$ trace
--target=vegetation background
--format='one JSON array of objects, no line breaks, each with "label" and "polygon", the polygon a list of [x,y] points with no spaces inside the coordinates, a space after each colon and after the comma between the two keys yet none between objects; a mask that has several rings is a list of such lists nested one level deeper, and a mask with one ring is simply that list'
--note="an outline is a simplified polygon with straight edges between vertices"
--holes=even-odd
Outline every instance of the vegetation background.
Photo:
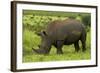
[{"label": "vegetation background", "polygon": [[[72,60],[84,60],[91,59],[91,14],[89,13],[82,13],[66,12],[59,12],[43,11],[27,10],[23,10],[23,20],[22,18],[23,24],[23,62],[37,62],[52,61],[57,61]],[[63,49],[64,54],[60,55],[57,55],[56,53],[56,49],[53,45],[52,47],[49,55],[40,55],[36,54],[32,51],[32,47],[37,48],[39,47],[37,47],[41,42],[41,37],[36,34],[36,33],[40,32],[45,29],[49,22],[59,19],[61,20],[68,19],[68,18],[72,18],[78,20],[80,20],[86,27],[87,33],[86,48],[86,52],[83,53],[81,49],[77,54],[77,51],[76,53],[73,45],[64,45],[62,49]],[[81,46],[81,42],[79,42],[80,48]]]}]

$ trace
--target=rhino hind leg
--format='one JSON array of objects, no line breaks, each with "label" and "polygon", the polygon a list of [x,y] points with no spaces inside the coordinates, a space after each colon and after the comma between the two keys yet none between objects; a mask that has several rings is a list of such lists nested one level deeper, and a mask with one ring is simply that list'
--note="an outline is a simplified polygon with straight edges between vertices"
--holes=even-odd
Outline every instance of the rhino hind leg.
[{"label": "rhino hind leg", "polygon": [[85,52],[86,50],[86,40],[81,40],[82,44],[82,51]]},{"label": "rhino hind leg", "polygon": [[82,51],[85,52],[86,50],[86,33],[83,33],[82,38],[81,36],[82,47]]},{"label": "rhino hind leg", "polygon": [[80,48],[79,45],[78,41],[74,43],[76,53],[77,52],[78,52]]},{"label": "rhino hind leg", "polygon": [[56,42],[57,54],[63,54],[62,48],[63,44],[63,41],[58,41]]}]

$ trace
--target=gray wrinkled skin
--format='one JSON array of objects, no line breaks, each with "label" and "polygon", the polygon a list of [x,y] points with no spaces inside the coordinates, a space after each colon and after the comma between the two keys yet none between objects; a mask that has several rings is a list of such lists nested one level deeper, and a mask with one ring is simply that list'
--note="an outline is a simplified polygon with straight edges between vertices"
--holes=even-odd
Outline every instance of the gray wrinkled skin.
[{"label": "gray wrinkled skin", "polygon": [[45,31],[40,32],[38,35],[40,35],[42,40],[40,46],[39,44],[39,49],[36,49],[32,48],[34,52],[35,52],[39,54],[49,54],[50,50],[52,45],[56,47],[57,49],[57,54],[63,54],[63,53],[62,49],[63,45],[69,45],[74,44],[75,50],[76,51],[78,52],[80,48],[79,45],[79,39],[82,43],[82,50],[85,51],[86,49],[86,32],[85,27],[80,21],[73,19],[67,19],[65,20],[56,20],[52,22],[49,23]]}]

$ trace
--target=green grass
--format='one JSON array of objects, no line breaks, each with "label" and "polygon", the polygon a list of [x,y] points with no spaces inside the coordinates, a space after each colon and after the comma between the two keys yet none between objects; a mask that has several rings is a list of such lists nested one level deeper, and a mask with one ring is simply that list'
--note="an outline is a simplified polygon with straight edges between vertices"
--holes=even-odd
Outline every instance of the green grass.
[{"label": "green grass", "polygon": [[[32,47],[37,48],[37,45],[39,45],[41,40],[42,39],[33,32],[27,29],[25,29],[23,33],[23,62],[37,62],[52,61],[57,61],[72,60],[84,60],[91,59],[91,51],[90,53],[91,48],[90,50],[91,46],[90,48],[91,44],[90,45],[91,40],[90,42],[91,36],[90,37],[91,33],[92,32],[88,32],[87,35],[86,48],[86,52],[82,52],[82,50],[81,48],[79,52],[77,52],[79,53],[75,52],[74,46],[72,45],[64,45],[62,49],[63,49],[64,54],[60,55],[56,54],[56,49],[53,45],[52,47],[49,55],[40,55],[36,54],[33,52],[32,51]],[[81,46],[81,41],[80,43],[80,48]]]},{"label": "green grass", "polygon": [[48,24],[50,22],[58,19],[62,20],[72,17],[70,18],[74,18],[78,20],[82,21],[82,16],[91,15],[88,13],[80,13],[64,12],[57,12],[53,11],[55,12],[47,11],[41,11],[27,10],[23,10],[23,62],[37,62],[52,61],[62,61],[67,60],[65,61],[72,60],[84,60],[91,59],[91,36],[90,25],[87,30],[88,30],[87,34],[86,47],[86,52],[83,53],[82,50],[81,41],[79,44],[81,48],[79,49],[81,50],[77,53],[76,51],[75,53],[74,45],[64,45],[62,49],[63,49],[64,54],[60,55],[56,54],[56,49],[53,45],[52,47],[49,55],[40,55],[36,54],[32,51],[32,47],[37,48],[39,47],[37,47],[41,42],[41,37],[37,36],[36,33],[41,31],[42,29],[43,31]]}]

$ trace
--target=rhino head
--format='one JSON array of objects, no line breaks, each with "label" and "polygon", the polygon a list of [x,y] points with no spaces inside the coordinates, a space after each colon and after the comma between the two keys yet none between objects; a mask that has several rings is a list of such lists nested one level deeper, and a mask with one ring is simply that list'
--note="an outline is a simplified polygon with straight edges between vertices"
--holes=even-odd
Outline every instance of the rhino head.
[{"label": "rhino head", "polygon": [[37,53],[38,54],[48,54],[51,48],[51,42],[46,32],[44,31],[41,32],[37,34],[42,37],[40,38],[42,39],[41,42],[41,44],[37,46],[40,48],[36,49],[32,48],[33,52]]}]

